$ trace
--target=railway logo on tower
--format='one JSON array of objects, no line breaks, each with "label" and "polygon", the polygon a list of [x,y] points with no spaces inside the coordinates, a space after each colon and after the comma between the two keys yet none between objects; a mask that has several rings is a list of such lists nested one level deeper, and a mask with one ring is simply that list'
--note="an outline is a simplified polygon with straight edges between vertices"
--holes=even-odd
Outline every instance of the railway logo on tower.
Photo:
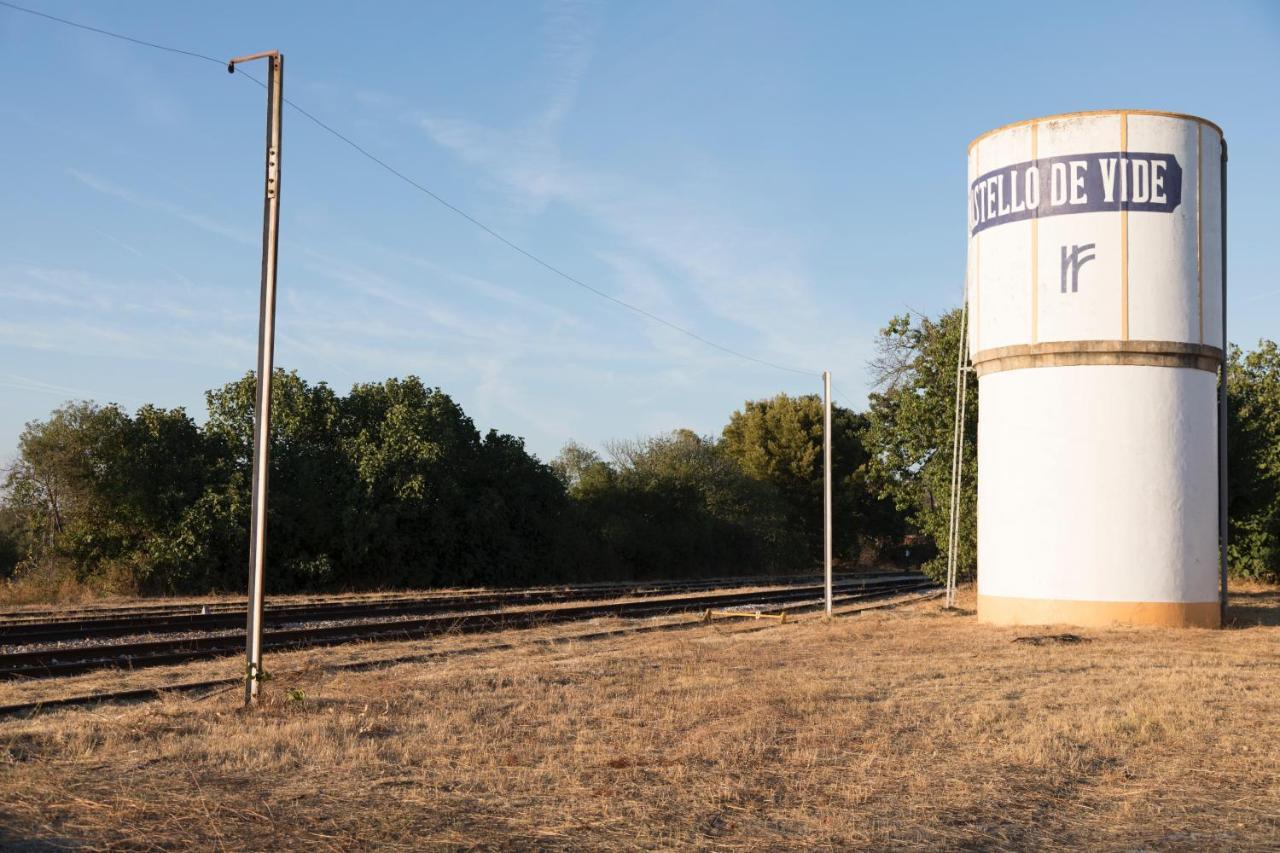
[{"label": "railway logo on tower", "polygon": [[984,174],[971,184],[969,192],[969,223],[972,234],[1004,223],[1075,213],[1121,211],[1172,213],[1182,201],[1183,169],[1173,154],[1142,152],[1099,152],[1046,158],[1012,165]]},{"label": "railway logo on tower", "polygon": [[1095,242],[1081,245],[1072,245],[1069,250],[1067,245],[1061,246],[1061,293],[1068,293],[1068,276],[1070,279],[1070,292],[1078,292],[1078,278],[1080,267],[1097,257],[1092,253],[1096,246]]}]

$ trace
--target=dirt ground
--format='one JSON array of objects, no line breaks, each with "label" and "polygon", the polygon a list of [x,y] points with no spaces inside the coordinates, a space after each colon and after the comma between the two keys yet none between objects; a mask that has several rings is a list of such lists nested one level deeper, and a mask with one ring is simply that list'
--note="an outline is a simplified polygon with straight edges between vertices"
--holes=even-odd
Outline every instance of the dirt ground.
[{"label": "dirt ground", "polygon": [[244,712],[235,689],[202,698],[178,694],[147,703],[66,710],[0,722],[0,844],[24,848],[403,849],[811,849],[907,847],[1009,849],[1276,849],[1280,842],[1280,590],[1255,585],[1234,593],[1232,629],[1222,630],[1111,629],[1082,631],[990,628],[930,601],[823,622],[717,624],[680,631],[552,643],[525,642],[552,630],[438,640],[435,649],[471,647],[473,652],[360,672],[324,670],[323,661],[353,654],[336,648],[280,663],[264,708]]}]

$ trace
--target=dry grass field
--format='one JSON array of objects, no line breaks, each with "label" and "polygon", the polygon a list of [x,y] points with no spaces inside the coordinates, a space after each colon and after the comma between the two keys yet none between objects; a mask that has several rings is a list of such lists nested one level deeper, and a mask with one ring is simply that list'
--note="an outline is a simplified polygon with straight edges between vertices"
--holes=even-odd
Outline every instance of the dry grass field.
[{"label": "dry grass field", "polygon": [[203,698],[175,696],[144,704],[64,710],[0,723],[0,843],[24,848],[389,849],[734,849],[927,847],[1001,849],[1255,849],[1280,847],[1280,590],[1254,586],[1236,593],[1236,627],[1224,631],[1129,629],[1083,631],[1080,642],[1022,642],[1054,631],[987,628],[932,601],[822,623],[814,618],[780,626],[740,623],[555,644],[524,642],[543,631],[438,640],[415,648],[482,650],[364,672],[326,672],[318,663],[354,654],[337,649],[277,659],[266,708],[244,712],[235,689]]}]

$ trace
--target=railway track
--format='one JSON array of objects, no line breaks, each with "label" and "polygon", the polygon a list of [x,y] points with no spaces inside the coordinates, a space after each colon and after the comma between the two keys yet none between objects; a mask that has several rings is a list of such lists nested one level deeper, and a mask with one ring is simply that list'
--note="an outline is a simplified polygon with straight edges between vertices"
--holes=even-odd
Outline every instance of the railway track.
[{"label": "railway track", "polygon": [[[44,711],[79,706],[150,700],[169,694],[200,694],[196,698],[205,698],[243,683],[243,678],[218,678],[87,694],[55,697],[0,706],[0,717],[28,716]],[[323,668],[330,672],[371,670],[401,664],[426,663],[443,658],[478,654],[515,648],[521,642],[513,641],[435,651],[415,652],[387,657],[327,663]],[[834,597],[838,616],[898,606],[937,597],[943,593],[936,585],[928,584],[919,592],[912,587],[891,591],[870,591]],[[536,638],[529,641],[533,645],[551,645],[568,642],[584,642],[659,632],[686,630],[705,624],[702,618],[669,622],[648,622],[581,633]],[[784,605],[791,612],[820,607],[815,603],[807,606],[794,604]],[[758,627],[745,630],[762,630]]]},{"label": "railway track", "polygon": [[[374,599],[344,598],[270,606],[264,612],[264,626],[274,627],[318,621],[492,610],[508,607],[620,598],[669,595],[745,586],[791,586],[814,582],[811,578],[779,580],[751,579],[666,582],[618,585],[608,584],[444,596],[430,595],[400,596]],[[101,638],[200,631],[235,630],[245,622],[245,607],[241,605],[207,612],[192,607],[138,614],[106,614],[39,621],[0,621],[0,647],[58,643],[91,637]],[[866,575],[872,579],[885,575]]]},{"label": "railway track", "polygon": [[[385,607],[372,614],[343,604],[346,610],[324,609],[320,614],[307,617],[319,621],[352,620],[343,624],[269,624],[264,634],[264,648],[272,652],[353,642],[415,639],[448,633],[474,633],[610,617],[639,619],[684,612],[764,606],[799,609],[821,606],[822,584],[793,584],[766,590],[747,592],[701,592],[693,594],[660,594],[621,601],[580,602],[559,600],[551,607],[529,606],[527,599],[515,610],[510,598],[486,610],[472,607],[473,601],[451,601],[446,611],[392,612]],[[0,679],[39,678],[71,675],[112,667],[140,668],[222,657],[243,653],[244,632],[216,633],[217,629],[194,629],[185,623],[181,630],[199,634],[121,643],[88,642],[80,645],[24,650],[10,640],[0,640],[16,650],[0,656]],[[833,589],[841,602],[894,594],[931,586],[931,582],[917,574],[871,576],[839,581]],[[107,625],[82,627],[78,640],[93,640],[115,636],[121,625]]]},{"label": "railway track", "polygon": [[[334,606],[392,607],[412,603],[477,601],[487,599],[512,601],[588,599],[594,597],[638,595],[751,586],[777,586],[815,582],[816,576],[742,576],[672,581],[626,581],[547,586],[504,590],[425,591],[410,593],[362,593],[293,599],[283,604],[267,604],[266,615]],[[20,633],[23,627],[97,624],[100,620],[181,616],[236,615],[243,620],[245,613],[245,601],[160,603],[35,610],[0,611],[0,645],[6,633]],[[873,573],[863,576],[872,577],[893,573]]]}]

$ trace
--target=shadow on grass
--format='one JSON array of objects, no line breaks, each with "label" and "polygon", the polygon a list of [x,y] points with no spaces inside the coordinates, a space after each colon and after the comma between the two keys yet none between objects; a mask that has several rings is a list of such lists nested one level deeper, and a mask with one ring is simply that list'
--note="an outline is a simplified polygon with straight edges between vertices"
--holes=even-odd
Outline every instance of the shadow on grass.
[{"label": "shadow on grass", "polygon": [[0,849],[7,851],[21,851],[25,853],[37,851],[64,851],[86,846],[85,842],[69,838],[55,836],[43,837],[34,829],[31,835],[23,835],[20,831],[10,828],[2,828],[0,832]]},{"label": "shadow on grass", "polygon": [[1226,628],[1234,629],[1267,626],[1275,627],[1280,626],[1280,590],[1267,590],[1254,592],[1231,592]]}]

